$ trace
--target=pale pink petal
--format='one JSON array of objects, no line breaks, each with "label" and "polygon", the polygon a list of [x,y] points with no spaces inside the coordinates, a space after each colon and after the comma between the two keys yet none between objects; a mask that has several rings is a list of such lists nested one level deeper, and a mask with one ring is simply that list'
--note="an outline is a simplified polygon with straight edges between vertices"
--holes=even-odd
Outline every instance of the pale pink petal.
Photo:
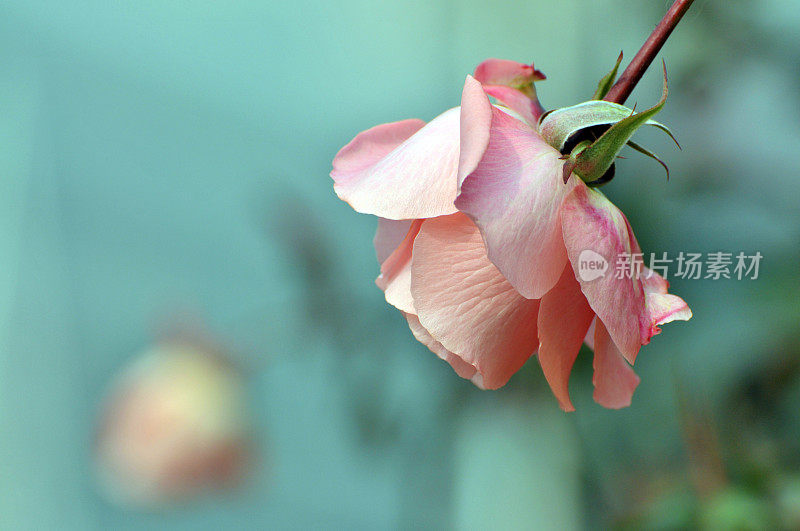
[{"label": "pale pink petal", "polygon": [[435,340],[425,328],[421,325],[417,316],[412,314],[403,313],[415,338],[427,347],[441,359],[450,364],[455,372],[463,378],[470,379],[474,377],[477,371],[475,367],[467,363],[457,356],[443,347],[439,342]]},{"label": "pale pink petal", "polygon": [[606,408],[619,409],[630,405],[632,396],[639,383],[640,379],[622,356],[601,320],[597,319],[595,323],[594,354],[593,365],[594,369],[593,382],[595,389],[593,396],[595,401]]},{"label": "pale pink petal", "polygon": [[[650,320],[645,304],[644,288],[640,279],[641,258],[631,257],[638,247],[625,217],[602,193],[579,183],[565,199],[561,210],[564,241],[575,276],[579,279],[581,288],[591,307],[604,324],[625,358],[632,364],[642,343],[642,339],[650,329]],[[581,260],[595,259],[598,255],[607,262],[608,268],[603,275],[596,278],[581,271]],[[618,257],[630,257],[633,264],[633,271],[622,272],[617,270]]]},{"label": "pale pink petal", "polygon": [[546,79],[546,76],[540,71],[535,69],[533,64],[528,65],[514,61],[501,59],[490,58],[484,61],[477,66],[474,73],[474,77],[483,84],[517,86]]},{"label": "pale pink petal", "polygon": [[391,220],[383,218],[378,218],[378,223],[376,233],[373,242],[376,252],[378,262],[382,264],[394,251],[405,238],[411,225],[414,220]]},{"label": "pale pink petal", "polygon": [[650,318],[651,326],[648,332],[642,339],[642,344],[647,344],[651,337],[661,332],[659,325],[678,320],[688,321],[692,316],[692,312],[684,300],[679,297],[667,293],[669,285],[668,281],[653,271],[644,266],[642,274],[642,280],[645,292],[645,300]]},{"label": "pale pink petal", "polygon": [[[517,290],[527,298],[539,299],[557,282],[567,260],[562,238],[559,217],[559,207],[564,196],[574,187],[576,179],[572,178],[565,185],[562,174],[563,162],[558,151],[548,145],[527,125],[496,108],[492,108],[492,122],[489,144],[478,166],[463,182],[456,206],[471,217],[481,230],[487,246],[489,258]],[[473,103],[464,101],[464,107]],[[472,111],[465,109],[465,114]]]},{"label": "pale pink petal", "polygon": [[657,273],[642,265],[641,278],[645,293],[645,302],[650,318],[651,327],[642,336],[642,344],[648,344],[652,336],[659,334],[661,330],[658,325],[677,320],[687,321],[692,317],[692,313],[685,301],[679,297],[668,293],[669,284],[667,280]]},{"label": "pale pink petal", "polygon": [[[644,289],[646,293],[657,293],[666,294],[669,286],[669,282],[656,272],[642,265],[642,272],[641,277]],[[637,253],[641,251],[633,251]]]},{"label": "pale pink petal", "polygon": [[476,372],[474,376],[471,379],[472,383],[477,387],[483,390],[487,390],[487,388],[484,383],[482,374],[478,372]]},{"label": "pale pink petal", "polygon": [[462,100],[460,120],[460,155],[458,173],[458,183],[459,189],[465,178],[476,168],[484,154],[489,142],[492,119],[492,107],[479,82],[468,75],[462,93]]},{"label": "pale pink petal", "polygon": [[538,317],[538,329],[539,343],[538,356],[545,377],[558,401],[561,408],[566,411],[573,411],[574,408],[569,397],[568,382],[572,367],[594,316],[570,267],[565,267],[562,275],[558,282],[541,300]]},{"label": "pale pink petal", "polygon": [[360,133],[349,143],[338,152],[334,159],[334,172],[349,173],[356,173],[372,166],[390,153],[426,125],[425,122],[418,119],[409,119],[401,121],[383,124],[371,128]]},{"label": "pale pink petal", "polygon": [[[421,122],[417,120],[381,125],[361,133],[338,153],[333,162],[332,176],[336,193],[357,211],[395,220],[423,218],[449,214],[456,211],[453,202],[457,193],[457,173],[459,157],[459,108],[453,108],[443,113],[420,129]],[[408,133],[413,133],[400,143],[396,142]]]},{"label": "pale pink petal", "polygon": [[643,344],[648,343],[651,337],[661,332],[659,325],[678,320],[688,321],[692,316],[692,312],[685,301],[679,297],[671,294],[663,293],[646,293],[646,303],[649,314],[651,326],[646,337],[643,337]]},{"label": "pale pink petal", "polygon": [[595,319],[593,319],[584,339],[584,344],[593,351],[594,349],[594,342],[595,328],[597,320],[595,316]]},{"label": "pale pink petal", "polygon": [[390,281],[386,282],[382,281],[382,276],[376,280],[376,284],[384,290],[385,300],[390,304],[400,310],[406,312],[414,312],[415,308],[413,298],[410,291],[411,281],[411,273],[410,262],[406,262],[403,266]]},{"label": "pale pink petal", "polygon": [[375,282],[384,291],[387,302],[402,311],[408,313],[415,313],[414,304],[410,289],[411,275],[411,259],[414,240],[420,229],[422,220],[415,220],[411,224],[404,238],[394,251],[381,265],[381,273]]},{"label": "pale pink petal", "polygon": [[486,92],[519,114],[532,126],[536,126],[543,109],[536,96],[534,82],[546,79],[545,75],[534,68],[533,64],[527,65],[513,61],[496,59],[489,59],[479,64],[475,71],[474,76],[483,85]]},{"label": "pale pink petal", "polygon": [[510,87],[499,85],[483,85],[484,91],[489,95],[495,98],[501,103],[518,114],[522,118],[531,126],[535,127],[544,110],[538,100],[527,95],[520,91]]},{"label": "pale pink petal", "polygon": [[497,269],[487,258],[480,232],[465,215],[458,213],[450,216],[425,220],[414,244],[412,263],[411,291],[421,324],[447,349],[477,368],[480,378],[473,379],[476,384],[488,389],[501,388],[536,350],[537,342],[536,324],[539,301],[525,299],[506,281]]}]

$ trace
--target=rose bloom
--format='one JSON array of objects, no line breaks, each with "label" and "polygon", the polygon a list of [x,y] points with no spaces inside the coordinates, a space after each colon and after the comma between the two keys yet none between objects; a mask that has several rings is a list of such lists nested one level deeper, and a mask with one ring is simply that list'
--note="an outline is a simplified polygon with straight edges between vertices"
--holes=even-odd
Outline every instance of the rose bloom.
[{"label": "rose bloom", "polygon": [[243,388],[240,375],[222,358],[192,344],[173,342],[159,344],[135,360],[115,382],[105,405],[95,447],[98,475],[104,493],[114,501],[126,506],[156,508],[193,497],[209,490],[231,485],[241,477],[247,460]]},{"label": "rose bloom", "polygon": [[[428,123],[410,120],[380,125],[359,134],[334,157],[332,174],[336,193],[357,211],[380,216],[374,243],[382,269],[376,283],[384,291],[387,302],[403,312],[415,337],[452,366],[456,373],[485,389],[499,389],[536,352],[547,381],[563,410],[574,410],[568,392],[568,378],[582,343],[594,349],[594,400],[608,408],[627,407],[640,380],[631,367],[639,350],[667,321],[690,319],[691,311],[681,298],[667,293],[668,282],[642,265],[641,251],[626,217],[597,188],[589,186],[573,172],[564,177],[565,156],[546,141],[539,129],[542,112],[533,83],[545,77],[531,66],[492,58],[479,65],[474,76],[467,76],[460,107],[448,110]],[[589,250],[612,265],[604,275],[582,279],[579,256]],[[630,270],[620,276],[613,270],[619,256],[630,257]]]}]

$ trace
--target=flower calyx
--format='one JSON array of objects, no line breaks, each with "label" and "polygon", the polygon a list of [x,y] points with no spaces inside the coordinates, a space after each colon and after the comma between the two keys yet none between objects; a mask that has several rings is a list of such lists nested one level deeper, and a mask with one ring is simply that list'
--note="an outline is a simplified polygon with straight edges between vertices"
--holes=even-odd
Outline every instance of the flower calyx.
[{"label": "flower calyx", "polygon": [[[562,153],[567,161],[564,166],[564,182],[573,173],[592,187],[610,181],[614,174],[614,162],[625,145],[655,160],[664,167],[669,178],[669,171],[665,163],[654,153],[630,140],[634,133],[643,125],[653,126],[663,131],[681,148],[668,126],[651,119],[664,107],[668,93],[665,67],[662,97],[656,105],[641,112],[616,103],[594,99],[573,106],[557,109],[543,114],[538,123],[538,130],[546,142]],[[611,88],[621,57],[615,66],[599,83],[594,98],[602,97]]]}]

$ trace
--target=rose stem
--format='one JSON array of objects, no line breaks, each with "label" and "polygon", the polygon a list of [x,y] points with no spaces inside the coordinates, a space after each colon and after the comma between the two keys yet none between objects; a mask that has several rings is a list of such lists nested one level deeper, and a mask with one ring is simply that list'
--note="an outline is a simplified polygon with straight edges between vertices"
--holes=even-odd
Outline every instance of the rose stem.
[{"label": "rose stem", "polygon": [[669,9],[616,82],[603,99],[607,101],[623,104],[629,96],[674,29],[694,0],[676,0]]}]

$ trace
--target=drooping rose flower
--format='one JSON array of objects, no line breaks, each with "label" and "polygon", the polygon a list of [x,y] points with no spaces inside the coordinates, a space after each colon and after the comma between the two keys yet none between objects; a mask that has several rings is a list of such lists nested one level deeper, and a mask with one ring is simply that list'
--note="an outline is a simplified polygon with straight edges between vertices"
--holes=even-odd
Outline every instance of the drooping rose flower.
[{"label": "drooping rose flower", "polygon": [[[684,301],[667,293],[667,281],[643,268],[639,247],[624,215],[599,191],[586,185],[607,174],[619,149],[642,123],[664,127],[649,119],[660,107],[636,114],[620,105],[592,102],[543,115],[532,82],[544,77],[529,66],[491,59],[478,67],[475,78],[468,77],[463,91],[458,133],[452,119],[447,127],[424,133],[426,127],[390,137],[382,125],[359,135],[335,157],[333,174],[337,192],[358,210],[382,216],[374,242],[382,270],[376,284],[384,290],[387,301],[404,313],[416,338],[449,363],[458,374],[489,390],[500,387],[537,351],[546,378],[563,409],[572,410],[566,383],[582,342],[594,349],[594,400],[609,408],[627,407],[639,380],[630,367],[641,345],[647,344],[663,323],[692,316]],[[588,251],[614,265],[619,255],[631,258],[630,274],[618,277],[612,269],[593,279],[580,276],[580,256]],[[605,127],[593,140],[575,142],[589,128]],[[418,208],[437,199],[439,210]],[[487,94],[495,97],[502,105],[491,105]],[[453,136],[458,136],[458,149],[452,149]]]}]

